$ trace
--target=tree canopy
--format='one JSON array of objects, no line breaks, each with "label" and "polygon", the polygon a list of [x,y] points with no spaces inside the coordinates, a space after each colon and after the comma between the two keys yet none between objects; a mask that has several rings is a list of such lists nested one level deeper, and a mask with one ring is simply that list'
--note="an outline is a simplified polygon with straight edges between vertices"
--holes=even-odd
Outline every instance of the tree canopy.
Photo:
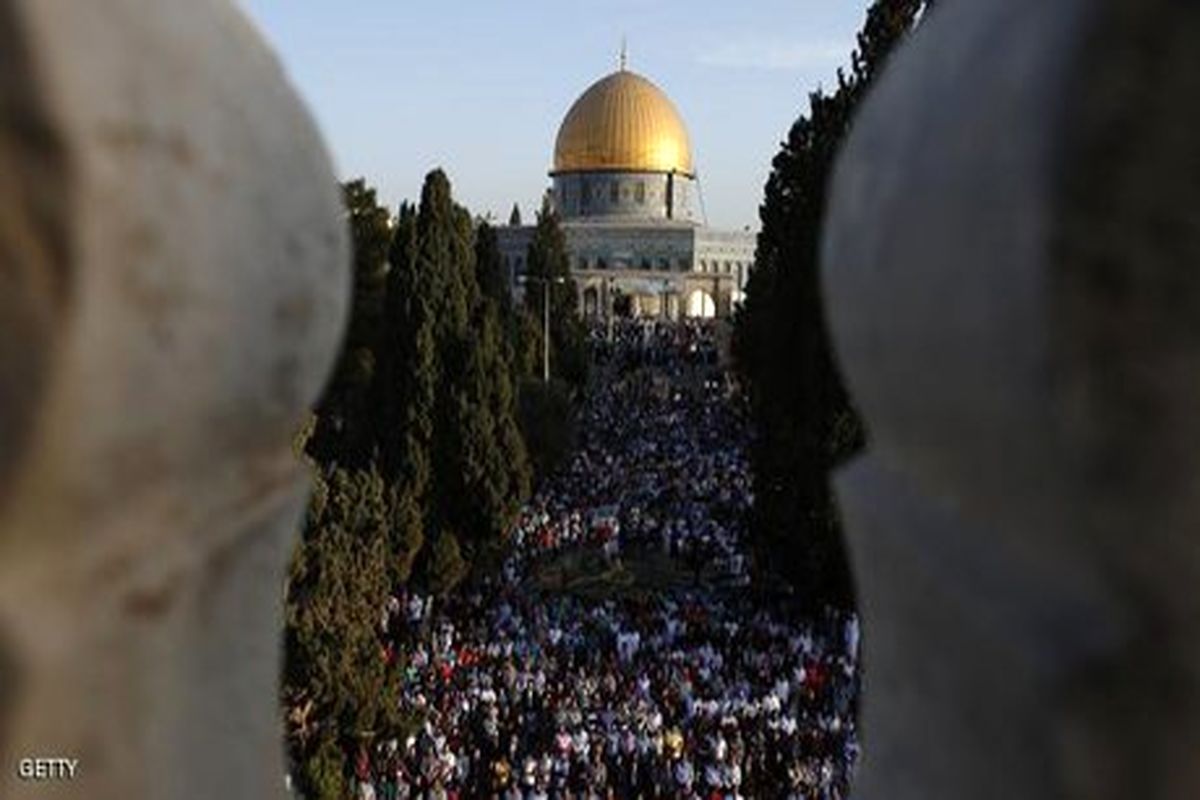
[{"label": "tree canopy", "polygon": [[760,210],[761,228],[745,302],[735,319],[734,354],[737,371],[748,396],[757,434],[751,452],[755,489],[753,536],[758,564],[778,567],[813,604],[853,605],[853,585],[829,478],[831,469],[862,447],[866,435],[834,361],[823,308],[818,271],[821,228],[826,206],[826,191],[834,161],[858,106],[893,49],[914,26],[929,3],[922,0],[878,0],[869,9],[847,72],[839,70],[837,89],[829,95],[821,91],[810,94],[808,111],[797,119],[773,161]]},{"label": "tree canopy", "polygon": [[320,461],[362,466],[370,460],[374,438],[370,391],[376,375],[387,275],[387,258],[393,235],[390,214],[378,203],[376,192],[360,178],[342,185],[342,194],[353,247],[353,285],[352,314],[339,360],[318,406],[317,424],[308,443],[309,452]]},{"label": "tree canopy", "polygon": [[498,547],[530,490],[531,468],[518,421],[516,387],[521,377],[516,340],[521,329],[510,301],[493,230],[453,201],[450,181],[439,169],[426,176],[419,205],[403,204],[394,220],[377,202],[374,190],[358,179],[343,186],[354,247],[354,292],[350,327],[339,366],[302,441],[318,484],[288,576],[284,699],[291,712],[305,719],[288,740],[298,779],[310,797],[340,797],[346,785],[339,769],[358,738],[396,732],[394,670],[386,670],[378,628],[384,602],[401,584],[414,583],[428,592],[444,594],[469,575],[479,558]]},{"label": "tree canopy", "polygon": [[578,312],[577,288],[570,271],[566,240],[558,216],[547,201],[538,214],[535,230],[527,252],[526,265],[525,305],[534,321],[543,326],[546,300],[549,299],[550,377],[562,379],[575,388],[582,387],[587,377],[586,333]]}]

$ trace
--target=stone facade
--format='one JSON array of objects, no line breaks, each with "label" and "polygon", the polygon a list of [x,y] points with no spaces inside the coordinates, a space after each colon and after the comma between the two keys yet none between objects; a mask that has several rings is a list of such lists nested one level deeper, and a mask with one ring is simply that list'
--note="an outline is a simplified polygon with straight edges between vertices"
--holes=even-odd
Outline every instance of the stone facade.
[{"label": "stone facade", "polygon": [[[563,222],[571,268],[579,294],[579,308],[585,317],[607,318],[620,310],[616,300],[622,295],[629,297],[629,312],[637,316],[664,316],[674,319],[684,316],[728,316],[743,294],[753,261],[756,236],[751,232],[721,231],[686,222],[646,219],[609,219],[601,218],[574,218]],[[509,226],[498,229],[500,249],[518,298],[522,292],[520,277],[524,272],[526,255],[534,230],[532,226]]]}]

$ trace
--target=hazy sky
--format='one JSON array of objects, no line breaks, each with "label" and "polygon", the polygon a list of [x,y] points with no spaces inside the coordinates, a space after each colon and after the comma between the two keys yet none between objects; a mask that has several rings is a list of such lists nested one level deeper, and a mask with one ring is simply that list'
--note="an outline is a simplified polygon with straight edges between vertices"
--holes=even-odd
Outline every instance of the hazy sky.
[{"label": "hazy sky", "polygon": [[709,222],[720,227],[757,226],[757,210],[771,158],[814,87],[832,84],[837,66],[847,63],[868,0],[457,0],[239,0],[272,43],[325,131],[341,177],[365,176],[390,206],[418,195],[424,173],[440,165],[453,181],[456,198],[477,214],[491,212],[504,221],[514,200],[529,219],[545,188],[557,129],[571,103],[593,82],[616,68],[622,35],[628,39],[629,67],[654,81],[673,99],[689,128]]}]

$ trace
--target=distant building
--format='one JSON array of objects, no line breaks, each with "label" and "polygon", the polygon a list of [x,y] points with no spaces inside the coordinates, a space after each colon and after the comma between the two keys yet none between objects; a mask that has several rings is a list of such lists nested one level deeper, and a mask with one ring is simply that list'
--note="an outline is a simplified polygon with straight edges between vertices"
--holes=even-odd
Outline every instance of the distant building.
[{"label": "distant building", "polygon": [[[623,67],[590,86],[569,109],[557,135],[549,200],[562,221],[581,310],[585,317],[604,318],[623,313],[671,318],[728,316],[742,296],[753,260],[756,236],[748,231],[722,231],[707,227],[699,210],[700,198],[688,133],[675,106],[656,85]],[[517,224],[498,229],[500,249],[518,293],[533,226]]]}]

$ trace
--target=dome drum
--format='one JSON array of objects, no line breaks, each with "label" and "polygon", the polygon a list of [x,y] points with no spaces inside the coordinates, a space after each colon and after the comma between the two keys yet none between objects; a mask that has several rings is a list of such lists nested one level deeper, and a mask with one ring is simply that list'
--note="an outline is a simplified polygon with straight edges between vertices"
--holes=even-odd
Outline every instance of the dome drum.
[{"label": "dome drum", "polygon": [[693,203],[695,193],[692,179],[682,175],[643,172],[599,171],[583,173],[567,173],[556,175],[553,180],[553,202],[560,217],[565,220],[584,218],[696,221]]}]

